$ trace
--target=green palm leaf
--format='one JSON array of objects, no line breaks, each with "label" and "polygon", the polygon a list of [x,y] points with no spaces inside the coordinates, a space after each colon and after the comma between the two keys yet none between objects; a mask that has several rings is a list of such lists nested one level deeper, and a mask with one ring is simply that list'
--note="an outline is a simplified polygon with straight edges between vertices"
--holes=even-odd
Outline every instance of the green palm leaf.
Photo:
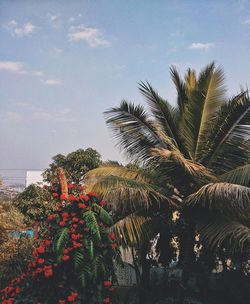
[{"label": "green palm leaf", "polygon": [[249,164],[242,166],[238,167],[235,169],[227,172],[221,175],[220,178],[223,181],[230,183],[238,184],[244,186],[250,187],[250,164]]}]

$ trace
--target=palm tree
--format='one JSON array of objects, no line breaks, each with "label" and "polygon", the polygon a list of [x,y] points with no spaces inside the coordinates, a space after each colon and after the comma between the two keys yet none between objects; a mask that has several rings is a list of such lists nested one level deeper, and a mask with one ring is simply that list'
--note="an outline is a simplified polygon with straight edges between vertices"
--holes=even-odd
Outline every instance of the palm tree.
[{"label": "palm tree", "polygon": [[[188,69],[183,80],[179,75],[175,67],[171,67],[170,72],[177,91],[177,104],[173,106],[158,94],[148,82],[139,82],[139,89],[146,101],[148,110],[141,106],[123,100],[119,107],[112,108],[105,112],[106,122],[113,132],[115,138],[122,151],[133,161],[140,165],[143,169],[133,169],[110,165],[94,170],[88,174],[95,180],[94,186],[95,190],[100,192],[112,202],[115,214],[119,214],[115,228],[119,235],[129,241],[140,240],[144,234],[144,224],[154,222],[155,214],[162,216],[166,210],[157,214],[165,206],[170,210],[182,208],[183,215],[189,226],[183,238],[183,248],[188,247],[193,251],[194,230],[199,231],[202,242],[213,249],[223,246],[232,253],[246,250],[250,239],[250,224],[249,220],[250,210],[250,100],[247,91],[243,91],[229,99],[225,96],[224,75],[222,69],[211,62],[198,75],[194,70]],[[178,190],[183,196],[182,202],[174,196]]]}]

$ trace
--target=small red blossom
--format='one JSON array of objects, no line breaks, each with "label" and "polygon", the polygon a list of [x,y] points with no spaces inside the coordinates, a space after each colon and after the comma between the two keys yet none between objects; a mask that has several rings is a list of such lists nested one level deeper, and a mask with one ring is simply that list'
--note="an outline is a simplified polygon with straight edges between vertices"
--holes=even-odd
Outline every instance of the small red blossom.
[{"label": "small red blossom", "polygon": [[58,302],[58,304],[66,304],[66,301],[62,299],[61,298]]},{"label": "small red blossom", "polygon": [[68,200],[72,202],[73,201],[77,200],[77,198],[72,194],[70,194],[68,198]]},{"label": "small red blossom", "polygon": [[50,267],[49,269],[46,269],[44,273],[44,276],[47,278],[52,276],[53,275],[53,271]]},{"label": "small red blossom", "polygon": [[113,249],[117,248],[117,244],[113,243],[112,245],[111,243],[111,248]]},{"label": "small red blossom", "polygon": [[37,261],[38,264],[42,264],[46,261],[42,258],[39,258]]},{"label": "small red blossom", "polygon": [[66,223],[64,221],[60,221],[59,224],[59,226],[63,226],[61,227],[65,226]]},{"label": "small red blossom", "polygon": [[112,282],[110,281],[104,281],[103,283],[104,287],[108,287],[112,286]]},{"label": "small red blossom", "polygon": [[88,195],[91,196],[98,198],[98,195],[97,194],[93,192],[89,192]]},{"label": "small red blossom", "polygon": [[116,240],[116,237],[114,233],[112,232],[109,233],[109,237],[112,241]]},{"label": "small red blossom", "polygon": [[21,290],[18,286],[15,290],[15,293],[18,294],[19,294]]},{"label": "small red blossom", "polygon": [[54,197],[58,197],[59,195],[56,193],[52,193],[53,198]]},{"label": "small red blossom", "polygon": [[68,189],[71,189],[75,187],[75,185],[73,184],[68,184]]},{"label": "small red blossom", "polygon": [[103,304],[107,304],[112,302],[111,301],[109,297],[107,297],[103,299]]},{"label": "small red blossom", "polygon": [[41,246],[37,248],[37,252],[40,254],[41,254],[45,252],[45,248],[42,246]]},{"label": "small red blossom", "polygon": [[66,212],[63,212],[62,215],[63,218],[68,218],[69,216],[70,215]]},{"label": "small red blossom", "polygon": [[54,218],[54,215],[49,215],[47,219],[50,220],[54,220],[55,216]]},{"label": "small red blossom", "polygon": [[103,208],[104,207],[107,205],[107,202],[103,200],[100,202],[100,204]]},{"label": "small red blossom", "polygon": [[89,197],[86,195],[80,195],[79,198],[87,202],[88,200],[89,202]]},{"label": "small red blossom", "polygon": [[65,256],[62,256],[62,260],[64,261],[68,261],[70,258],[71,257],[67,255],[63,255]]},{"label": "small red blossom", "polygon": [[87,206],[83,203],[79,203],[78,206],[79,209],[85,209],[86,207]]},{"label": "small red blossom", "polygon": [[60,197],[61,200],[66,200],[67,199],[67,195],[65,194],[61,194]]},{"label": "small red blossom", "polygon": [[80,220],[76,217],[73,217],[72,220],[74,222],[78,222]]}]

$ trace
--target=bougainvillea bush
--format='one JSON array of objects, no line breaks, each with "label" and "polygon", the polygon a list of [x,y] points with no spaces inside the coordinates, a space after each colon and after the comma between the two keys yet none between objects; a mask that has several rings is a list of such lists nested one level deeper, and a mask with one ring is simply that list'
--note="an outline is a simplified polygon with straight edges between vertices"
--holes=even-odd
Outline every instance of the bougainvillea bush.
[{"label": "bougainvillea bush", "polygon": [[92,193],[84,194],[84,187],[80,185],[68,184],[69,191],[69,195],[60,194],[60,187],[54,186],[48,189],[52,191],[52,198],[58,206],[55,212],[49,215],[46,221],[41,224],[40,230],[43,231],[43,238],[38,247],[34,248],[33,255],[34,259],[28,264],[28,271],[11,281],[8,286],[1,291],[2,304],[26,303],[54,304],[79,303],[114,303],[114,289],[113,285],[114,277],[114,269],[113,264],[115,259],[119,258],[119,252],[115,240],[115,236],[110,229],[112,225],[112,219],[109,213],[109,207],[107,203],[98,198],[96,194]]}]

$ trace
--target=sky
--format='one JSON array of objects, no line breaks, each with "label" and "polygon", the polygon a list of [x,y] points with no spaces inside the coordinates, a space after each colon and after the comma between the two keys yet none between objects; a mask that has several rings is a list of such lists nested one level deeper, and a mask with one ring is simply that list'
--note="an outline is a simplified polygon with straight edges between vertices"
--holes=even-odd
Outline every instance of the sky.
[{"label": "sky", "polygon": [[66,154],[80,148],[92,147],[102,155],[103,160],[127,161],[118,149],[104,121],[103,112],[109,108],[118,106],[123,99],[144,105],[144,101],[138,90],[138,81],[149,81],[160,94],[174,104],[176,100],[175,90],[169,75],[169,67],[174,64],[182,76],[188,67],[199,70],[213,60],[224,68],[229,96],[239,92],[240,86],[247,87],[250,82],[250,1],[238,0],[186,0],[156,1],[148,0],[98,0],[49,0],[0,0],[0,143],[0,176],[12,178],[23,176],[23,171],[3,171],[3,169],[42,169],[47,167],[54,155],[59,153]]}]

